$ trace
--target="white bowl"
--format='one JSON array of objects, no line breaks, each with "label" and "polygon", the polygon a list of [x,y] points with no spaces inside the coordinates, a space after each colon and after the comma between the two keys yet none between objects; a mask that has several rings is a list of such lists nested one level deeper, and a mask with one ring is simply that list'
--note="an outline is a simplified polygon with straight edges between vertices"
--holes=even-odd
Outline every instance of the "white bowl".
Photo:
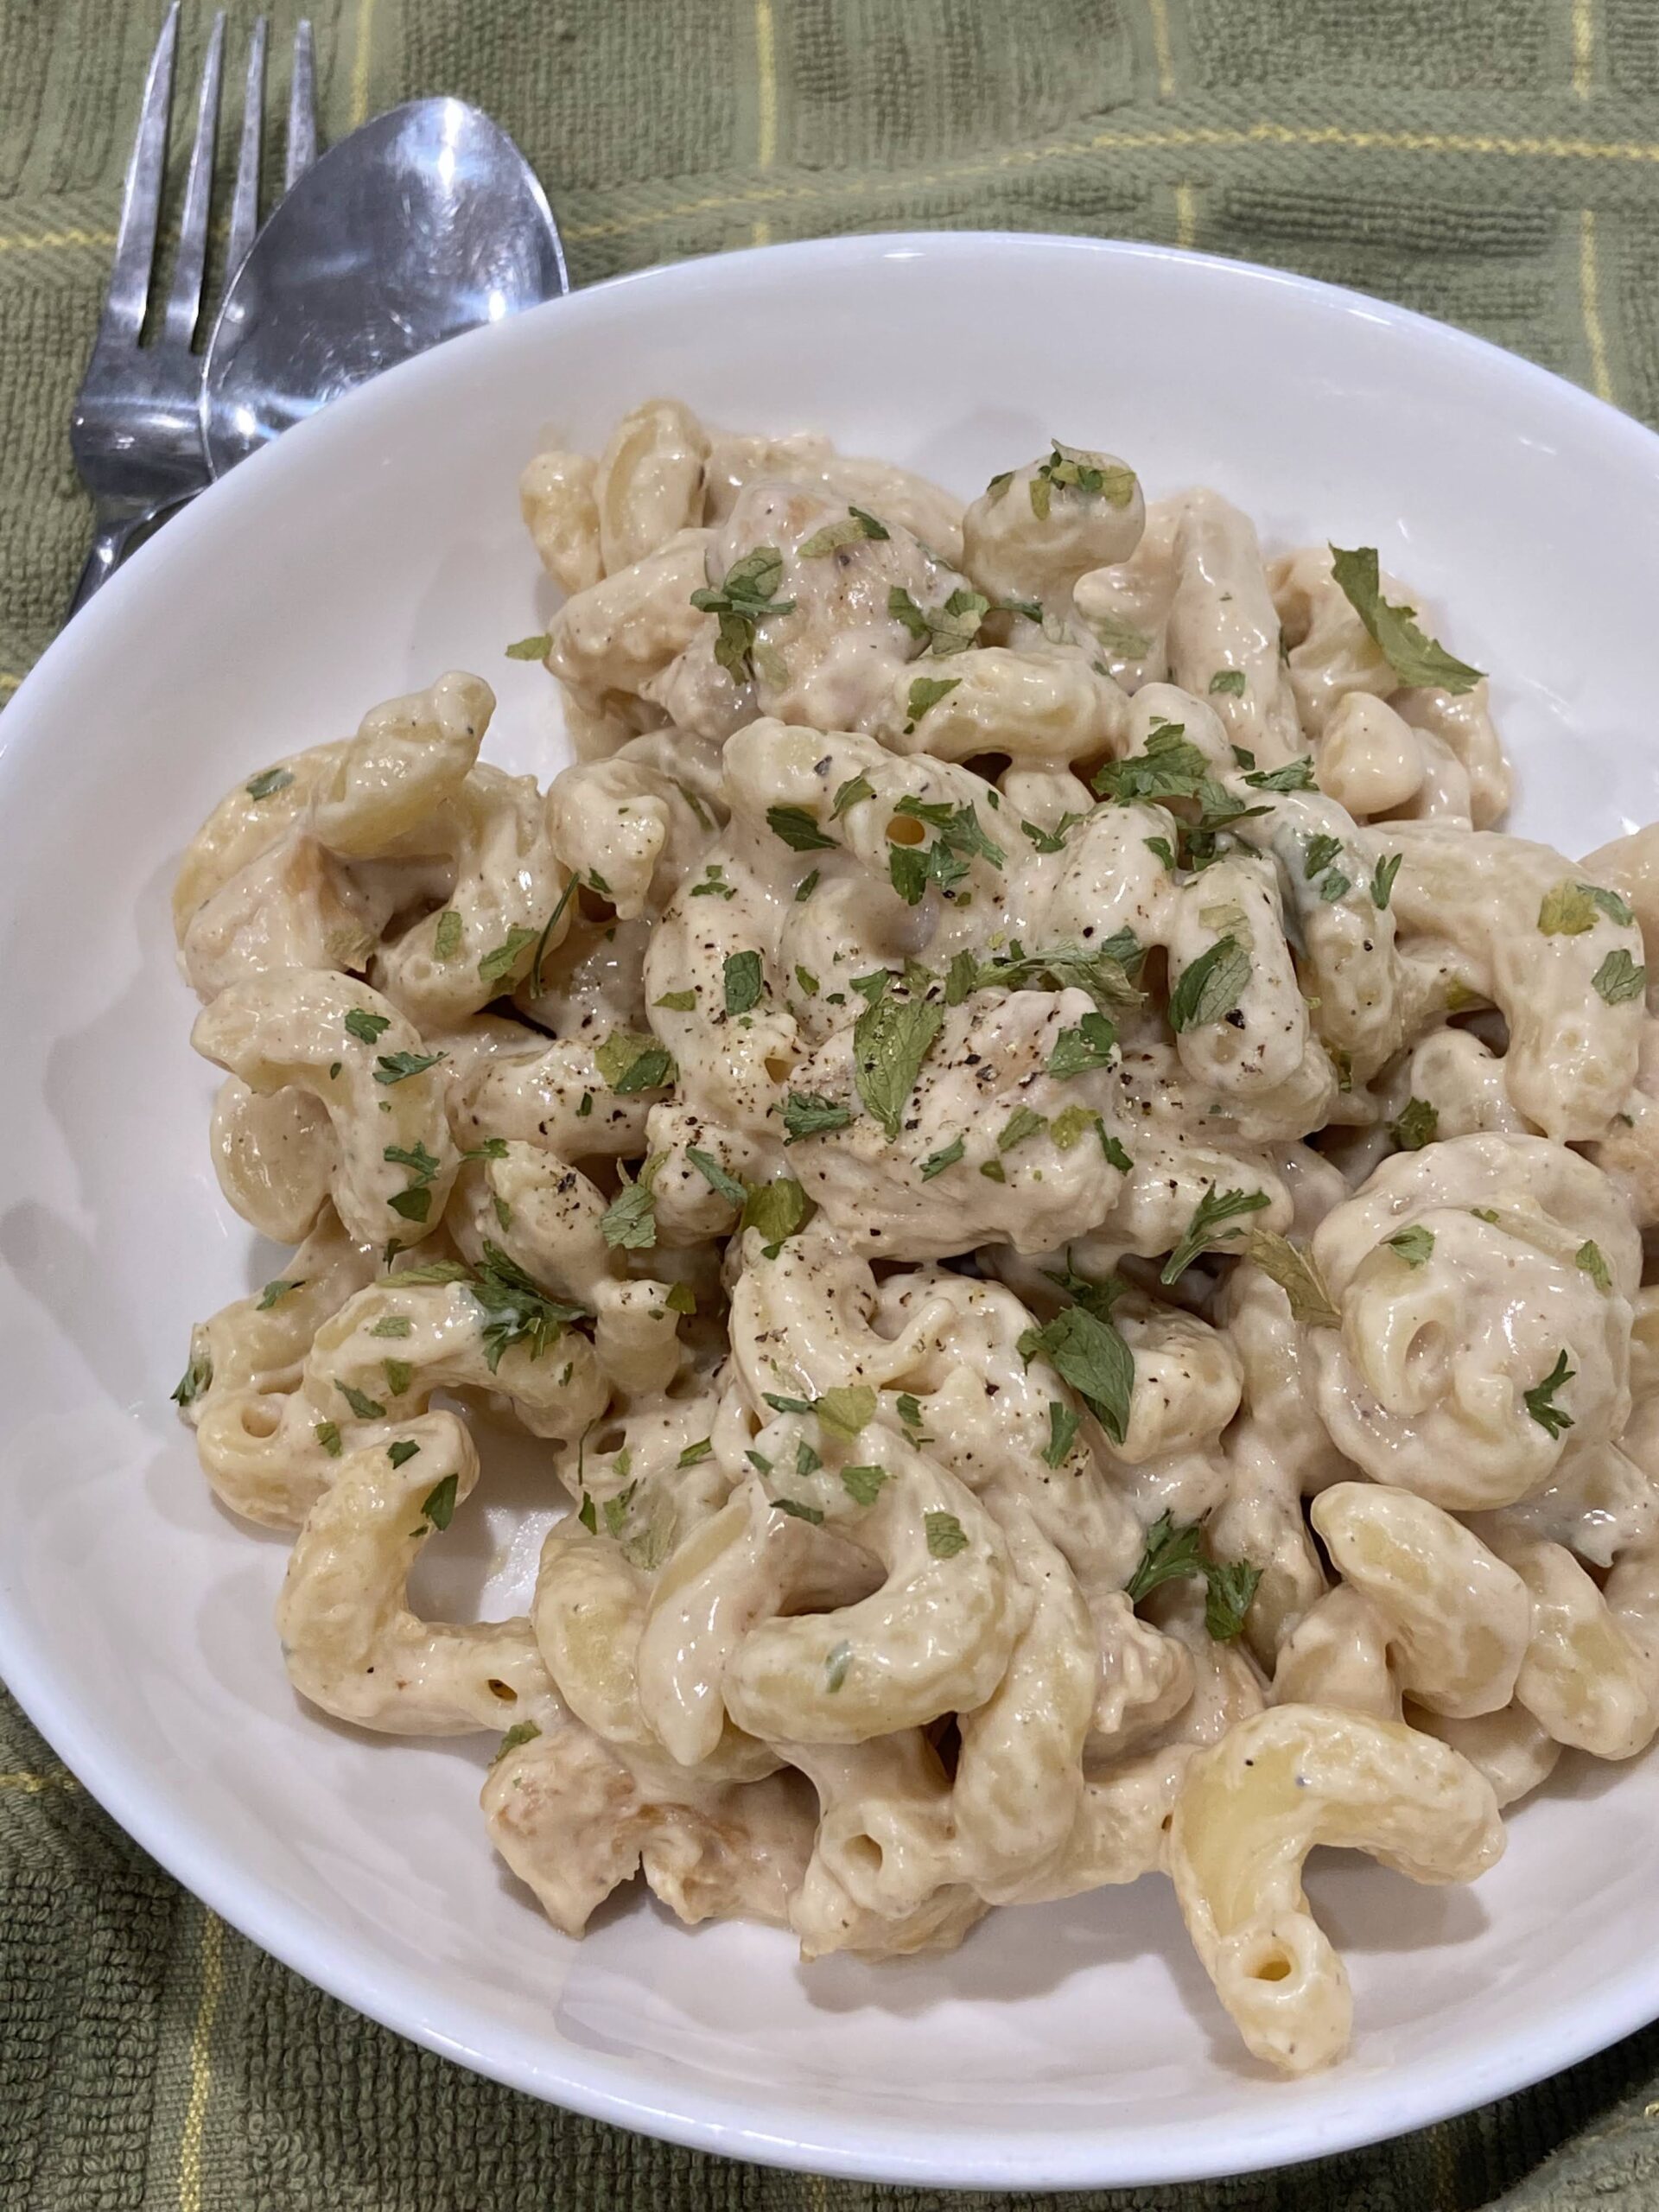
[{"label": "white bowl", "polygon": [[[168,1403],[193,1319],[279,1270],[219,1199],[205,1141],[213,1077],[188,1050],[193,1002],[173,970],[167,898],[181,844],[225,787],[283,753],[349,731],[366,705],[461,664],[499,690],[491,755],[550,776],[565,756],[549,679],[502,647],[544,623],[549,602],[517,512],[515,476],[546,429],[591,450],[620,410],[664,391],[731,427],[823,427],[848,450],[889,455],[968,493],[1055,435],[1127,454],[1154,493],[1208,481],[1255,516],[1268,543],[1376,543],[1457,652],[1493,671],[1497,717],[1522,767],[1518,824],[1575,854],[1659,811],[1659,758],[1651,738],[1659,544],[1659,440],[1539,369],[1396,309],[1278,274],[1151,249],[1000,235],[840,239],[688,264],[598,288],[444,346],[290,432],[165,529],[49,651],[0,721],[0,885],[8,1106],[0,1161],[0,1672],[86,1786],[160,1861],[251,1938],[349,2004],[468,2066],[591,2114],[735,2156],[887,2180],[1036,2190],[1199,2177],[1333,2152],[1466,2108],[1574,2061],[1659,2013],[1659,1766],[1570,1770],[1517,1814],[1507,1859],[1473,1891],[1427,1891],[1352,1858],[1316,1866],[1313,1902],[1352,1965],[1358,2033],[1345,2065],[1294,2084],[1269,2080],[1236,2045],[1160,1882],[992,1916],[952,1958],[873,1967],[838,1959],[803,1972],[782,1934],[736,1925],[684,1932],[647,1903],[612,1908],[580,1946],[556,1935],[493,1857],[474,1802],[487,1748],[397,1745],[321,1722],[289,1692],[270,1618],[284,1548],[216,1510]],[[427,1598],[505,1613],[528,1588],[545,1510],[511,1481],[458,1516]]]}]

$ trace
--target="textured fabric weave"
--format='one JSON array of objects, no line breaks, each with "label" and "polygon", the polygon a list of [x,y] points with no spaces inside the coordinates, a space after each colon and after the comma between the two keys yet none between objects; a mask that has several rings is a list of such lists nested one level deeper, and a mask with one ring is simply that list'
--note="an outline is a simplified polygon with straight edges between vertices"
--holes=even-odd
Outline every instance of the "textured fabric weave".
[{"label": "textured fabric weave", "polygon": [[[519,139],[550,189],[579,283],[684,255],[782,238],[907,226],[1015,227],[1166,240],[1294,268],[1400,300],[1527,353],[1649,421],[1659,421],[1659,0],[305,0],[315,26],[324,137],[401,98],[444,89],[480,100]],[[103,1815],[0,1697],[0,2204],[14,2212],[927,2212],[948,2205],[1115,2207],[1115,2212],[1632,2212],[1659,2204],[1659,2028],[1527,2094],[1395,2145],[1283,2173],[1185,2190],[970,2199],[772,2174],[682,2152],[595,2126],[463,2075],[336,2005],[242,1941],[174,1885]],[[0,696],[15,685],[53,633],[86,545],[87,521],[64,433],[111,254],[119,184],[162,0],[0,0]],[[283,54],[297,8],[272,7],[273,58]],[[207,6],[186,20],[184,67],[194,68]]]}]

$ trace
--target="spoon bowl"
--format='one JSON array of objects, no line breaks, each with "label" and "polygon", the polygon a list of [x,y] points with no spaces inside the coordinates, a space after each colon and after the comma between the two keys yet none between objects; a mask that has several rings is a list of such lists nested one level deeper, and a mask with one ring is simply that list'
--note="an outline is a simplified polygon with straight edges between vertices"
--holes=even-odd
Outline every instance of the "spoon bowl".
[{"label": "spoon bowl", "polygon": [[375,118],[331,148],[298,180],[273,212],[231,284],[208,350],[202,386],[202,429],[210,470],[216,476],[321,405],[390,366],[454,334],[565,293],[570,287],[556,225],[537,179],[517,146],[485,113],[452,97],[412,101]]}]

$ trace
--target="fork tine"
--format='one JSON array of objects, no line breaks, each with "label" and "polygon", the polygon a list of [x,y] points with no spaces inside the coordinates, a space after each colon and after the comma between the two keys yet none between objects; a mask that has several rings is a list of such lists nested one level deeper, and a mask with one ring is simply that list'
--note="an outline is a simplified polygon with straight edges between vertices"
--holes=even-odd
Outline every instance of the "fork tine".
[{"label": "fork tine", "polygon": [[225,14],[216,14],[204,62],[198,102],[195,133],[188,167],[174,280],[166,310],[165,335],[169,341],[188,347],[194,334],[200,308],[206,259],[226,27]]},{"label": "fork tine", "polygon": [[179,14],[179,0],[173,0],[148,67],[137,136],[126,171],[111,276],[98,338],[137,340],[143,323],[154,258],[166,153],[168,123]]},{"label": "fork tine", "polygon": [[286,142],[284,190],[289,190],[315,159],[317,145],[315,111],[315,72],[312,28],[308,20],[303,18],[296,29]]},{"label": "fork tine", "polygon": [[234,277],[253,241],[258,225],[258,194],[262,132],[262,115],[267,29],[265,17],[257,17],[250,39],[244,96],[241,137],[229,228],[226,275],[227,282]]}]

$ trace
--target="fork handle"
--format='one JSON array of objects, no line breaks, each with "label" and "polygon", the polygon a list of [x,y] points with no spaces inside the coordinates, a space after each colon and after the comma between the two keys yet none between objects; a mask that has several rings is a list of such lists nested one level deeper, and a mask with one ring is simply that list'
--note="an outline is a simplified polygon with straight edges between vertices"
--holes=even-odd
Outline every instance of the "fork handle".
[{"label": "fork handle", "polygon": [[104,515],[99,518],[92,546],[68,607],[66,619],[72,619],[112,575],[137,541],[139,531],[150,518],[147,512],[114,519]]}]

